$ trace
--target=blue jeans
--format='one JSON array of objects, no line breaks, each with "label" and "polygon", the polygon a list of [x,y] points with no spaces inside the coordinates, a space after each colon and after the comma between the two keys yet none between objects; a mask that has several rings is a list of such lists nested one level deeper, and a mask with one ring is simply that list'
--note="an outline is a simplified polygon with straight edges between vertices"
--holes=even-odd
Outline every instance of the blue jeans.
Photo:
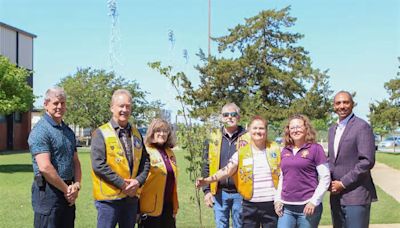
[{"label": "blue jeans", "polygon": [[232,220],[233,228],[241,228],[242,226],[241,216],[242,208],[242,196],[238,193],[230,193],[223,191],[219,191],[214,197],[214,216],[215,220],[216,228],[229,228],[229,217],[232,212]]},{"label": "blue jeans", "polygon": [[334,228],[368,228],[369,224],[370,214],[370,204],[364,205],[340,205],[340,197],[331,197],[331,209],[332,223]]},{"label": "blue jeans", "polygon": [[303,210],[305,205],[284,205],[284,207],[283,216],[278,218],[278,228],[317,228],[321,218],[323,208],[321,203],[315,208],[313,215],[309,216],[304,215]]},{"label": "blue jeans", "polygon": [[128,197],[123,199],[118,200],[100,201],[95,201],[95,205],[97,209],[98,213],[97,220],[97,228],[115,228],[117,223],[119,226],[119,228],[131,228],[135,227],[138,202],[138,198],[132,198]]}]

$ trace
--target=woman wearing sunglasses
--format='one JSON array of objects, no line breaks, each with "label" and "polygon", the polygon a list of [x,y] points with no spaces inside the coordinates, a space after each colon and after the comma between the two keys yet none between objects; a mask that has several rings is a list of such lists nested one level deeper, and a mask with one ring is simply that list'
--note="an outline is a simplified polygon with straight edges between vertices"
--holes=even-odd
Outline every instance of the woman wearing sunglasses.
[{"label": "woman wearing sunglasses", "polygon": [[199,187],[227,178],[233,175],[237,175],[236,182],[238,192],[243,196],[242,207],[242,219],[243,227],[249,228],[270,227],[276,227],[278,218],[274,210],[274,206],[273,202],[276,188],[278,183],[279,167],[280,157],[279,159],[280,149],[276,143],[272,143],[267,140],[267,121],[263,118],[259,116],[254,116],[251,121],[248,129],[251,139],[249,143],[242,145],[232,157],[226,166],[219,170],[214,175],[204,178],[199,178],[196,182],[196,186]]},{"label": "woman wearing sunglasses", "polygon": [[327,159],[322,146],[316,143],[316,134],[309,120],[306,116],[297,114],[289,118],[289,120],[284,130],[284,142],[285,146],[281,154],[281,172],[278,189],[275,199],[275,211],[279,216],[278,227],[287,228],[317,228],[322,214],[322,199],[329,186],[330,180],[330,174],[327,163]]}]

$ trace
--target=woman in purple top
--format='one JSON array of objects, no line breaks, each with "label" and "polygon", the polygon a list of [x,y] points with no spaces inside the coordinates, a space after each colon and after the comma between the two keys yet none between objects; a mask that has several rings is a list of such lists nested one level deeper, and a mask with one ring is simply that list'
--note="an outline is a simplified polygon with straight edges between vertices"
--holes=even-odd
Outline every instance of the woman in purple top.
[{"label": "woman in purple top", "polygon": [[139,227],[144,228],[176,228],[175,219],[178,209],[177,182],[177,172],[176,159],[172,149],[175,145],[176,140],[171,127],[167,121],[158,118],[153,120],[149,127],[144,141],[150,158],[150,171],[145,183],[140,190],[140,205],[141,219]]},{"label": "woman in purple top", "polygon": [[284,142],[285,146],[281,153],[281,174],[275,198],[275,210],[279,217],[278,222],[278,227],[287,228],[317,228],[322,214],[322,199],[329,186],[330,180],[330,175],[327,163],[327,159],[322,146],[316,143],[316,134],[308,118],[303,115],[297,114],[289,118],[288,123],[284,130]]}]

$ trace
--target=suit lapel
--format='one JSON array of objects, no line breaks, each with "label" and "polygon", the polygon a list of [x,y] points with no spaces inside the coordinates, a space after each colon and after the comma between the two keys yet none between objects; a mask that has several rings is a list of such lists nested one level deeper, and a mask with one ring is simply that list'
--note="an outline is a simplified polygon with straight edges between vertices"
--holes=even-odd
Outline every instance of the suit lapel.
[{"label": "suit lapel", "polygon": [[328,143],[328,156],[333,159],[332,160],[332,162],[335,158],[334,153],[334,140],[336,132],[337,124],[335,124],[329,129],[330,131],[328,142],[332,142],[330,143]]},{"label": "suit lapel", "polygon": [[335,162],[336,162],[338,157],[339,157],[341,150],[342,144],[343,144],[342,142],[348,135],[354,123],[354,113],[352,117],[351,116],[347,124],[346,125],[345,129],[339,141],[337,154],[336,157]]}]

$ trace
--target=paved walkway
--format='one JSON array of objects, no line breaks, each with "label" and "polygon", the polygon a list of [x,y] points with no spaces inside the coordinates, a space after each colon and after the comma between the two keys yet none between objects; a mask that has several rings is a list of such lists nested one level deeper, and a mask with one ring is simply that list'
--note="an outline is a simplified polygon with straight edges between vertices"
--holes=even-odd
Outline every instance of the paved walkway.
[{"label": "paved walkway", "polygon": [[[400,226],[400,224],[371,224],[370,223],[369,228],[399,228]],[[317,226],[320,228],[332,228],[332,226],[330,225],[326,225],[322,226]]]},{"label": "paved walkway", "polygon": [[376,162],[374,167],[372,170],[372,175],[374,183],[380,187],[380,188],[399,202],[400,202],[400,170],[395,169],[388,166],[382,163]]},{"label": "paved walkway", "polygon": [[[395,169],[388,166],[382,163],[376,162],[374,167],[372,170],[372,175],[374,183],[380,187],[384,191],[395,199],[400,203],[400,170]],[[399,228],[400,224],[370,224],[368,228]],[[332,228],[332,225],[326,225],[324,226],[319,226],[319,228]]]}]

